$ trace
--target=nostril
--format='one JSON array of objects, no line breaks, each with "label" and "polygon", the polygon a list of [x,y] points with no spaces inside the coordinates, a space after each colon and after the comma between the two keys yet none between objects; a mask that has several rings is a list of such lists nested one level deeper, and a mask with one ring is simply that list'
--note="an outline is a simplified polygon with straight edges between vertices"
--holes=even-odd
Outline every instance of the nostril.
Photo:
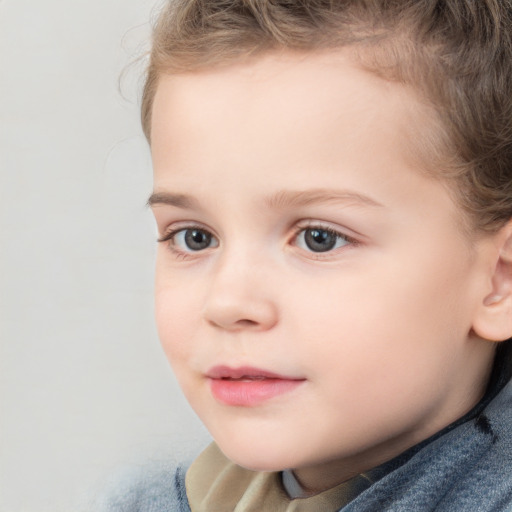
[{"label": "nostril", "polygon": [[257,321],[255,321],[248,319],[241,319],[236,321],[232,323],[225,323],[218,321],[214,320],[208,320],[210,324],[214,326],[219,327],[230,330],[231,328],[236,330],[246,328],[251,328],[255,327],[259,325]]},{"label": "nostril", "polygon": [[251,297],[247,300],[243,300],[236,296],[232,297],[216,293],[211,296],[205,305],[202,314],[205,320],[214,327],[229,330],[237,331],[245,329],[256,330],[266,330],[274,326],[277,321],[277,312],[275,306],[272,302],[258,298]]},{"label": "nostril", "polygon": [[259,324],[255,321],[247,319],[241,319],[237,321],[236,324],[237,325],[241,327],[249,327],[254,326]]}]

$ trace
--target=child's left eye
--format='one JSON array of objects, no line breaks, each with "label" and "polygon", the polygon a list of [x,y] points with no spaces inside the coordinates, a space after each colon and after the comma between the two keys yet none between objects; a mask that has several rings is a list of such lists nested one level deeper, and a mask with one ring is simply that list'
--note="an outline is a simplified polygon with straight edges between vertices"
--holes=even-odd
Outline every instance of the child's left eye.
[{"label": "child's left eye", "polygon": [[295,239],[295,244],[299,247],[308,251],[318,253],[327,252],[344,246],[351,243],[351,241],[347,236],[330,229],[319,227],[311,227],[300,230]]}]

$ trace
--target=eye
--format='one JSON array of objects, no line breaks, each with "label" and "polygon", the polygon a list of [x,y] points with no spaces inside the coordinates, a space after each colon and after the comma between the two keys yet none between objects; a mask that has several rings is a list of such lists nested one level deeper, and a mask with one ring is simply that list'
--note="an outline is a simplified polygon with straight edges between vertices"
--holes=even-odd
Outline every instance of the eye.
[{"label": "eye", "polygon": [[177,251],[190,252],[195,252],[218,246],[218,240],[209,232],[200,228],[195,227],[176,230],[158,240],[161,242],[169,241],[172,248]]},{"label": "eye", "polygon": [[349,238],[333,230],[319,227],[312,227],[310,228],[302,229],[296,237],[296,245],[301,248],[310,251],[319,253],[333,250],[344,246],[352,242]]}]

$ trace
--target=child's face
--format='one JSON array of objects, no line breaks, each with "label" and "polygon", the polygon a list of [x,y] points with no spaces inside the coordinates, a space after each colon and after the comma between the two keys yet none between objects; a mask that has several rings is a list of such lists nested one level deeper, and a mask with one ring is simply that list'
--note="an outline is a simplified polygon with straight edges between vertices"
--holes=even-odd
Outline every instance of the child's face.
[{"label": "child's face", "polygon": [[443,427],[468,410],[480,398],[492,355],[492,344],[470,335],[482,265],[478,242],[470,243],[462,232],[459,209],[442,183],[423,175],[411,161],[407,122],[428,124],[425,112],[410,91],[359,70],[338,52],[321,56],[270,56],[243,66],[162,78],[155,99],[152,130],[155,188],[152,204],[161,237],[170,239],[159,244],[156,277],[156,312],[161,341],[188,399],[227,456],[248,468],[270,470],[293,468],[307,486],[327,486],[388,459]]}]

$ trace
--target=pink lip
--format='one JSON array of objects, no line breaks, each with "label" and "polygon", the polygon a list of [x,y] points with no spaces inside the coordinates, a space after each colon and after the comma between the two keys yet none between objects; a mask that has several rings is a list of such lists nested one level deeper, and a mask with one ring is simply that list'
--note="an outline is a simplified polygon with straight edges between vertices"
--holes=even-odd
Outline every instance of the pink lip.
[{"label": "pink lip", "polygon": [[253,406],[277,396],[293,390],[306,380],[302,378],[294,378],[277,374],[260,369],[251,367],[246,367],[232,368],[225,366],[215,366],[208,371],[206,375],[210,382],[210,389],[215,399],[227,405],[248,407]]}]

